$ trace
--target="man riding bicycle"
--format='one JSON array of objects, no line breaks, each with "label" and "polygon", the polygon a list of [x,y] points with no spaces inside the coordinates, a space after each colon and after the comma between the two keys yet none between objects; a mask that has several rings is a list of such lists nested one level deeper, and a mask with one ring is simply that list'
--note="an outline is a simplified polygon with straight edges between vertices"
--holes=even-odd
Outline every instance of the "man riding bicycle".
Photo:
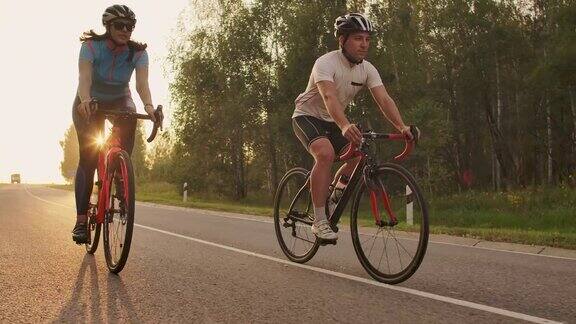
[{"label": "man riding bicycle", "polygon": [[[78,136],[80,157],[75,179],[75,190],[77,214],[77,221],[72,233],[74,241],[78,244],[88,243],[88,239],[86,226],[89,201],[92,192],[94,175],[98,160],[98,147],[94,144],[96,135],[104,128],[104,118],[100,116],[88,119],[92,111],[92,100],[96,98],[100,109],[136,111],[128,85],[132,74],[136,70],[136,89],[144,105],[145,110],[154,122],[156,122],[152,100],[148,82],[148,58],[145,44],[131,40],[131,35],[136,23],[135,13],[125,5],[114,5],[105,9],[102,18],[102,22],[106,29],[105,34],[99,35],[93,31],[87,32],[80,38],[82,42],[79,60],[79,84],[73,107],[73,120]],[[130,154],[134,145],[136,119],[115,120],[115,125],[121,129],[120,136],[123,148]]]},{"label": "man riding bicycle", "polygon": [[[344,113],[345,109],[362,87],[367,87],[381,111],[396,129],[405,135],[410,141],[419,134],[412,134],[410,127],[405,125],[395,103],[387,92],[375,67],[365,60],[373,31],[372,23],[363,15],[356,13],[350,13],[337,18],[334,26],[340,49],[328,53],[317,59],[313,67],[306,90],[295,99],[296,107],[292,117],[293,128],[296,135],[314,159],[315,163],[310,175],[312,200],[314,208],[315,220],[311,231],[320,239],[333,242],[337,239],[337,235],[330,227],[326,213],[326,203],[331,181],[331,168],[336,157],[342,154],[350,143],[359,145],[361,141],[361,133],[357,126],[349,121]],[[328,202],[328,212],[332,214],[337,198],[360,159],[348,160],[337,172],[334,179],[339,179]]]}]

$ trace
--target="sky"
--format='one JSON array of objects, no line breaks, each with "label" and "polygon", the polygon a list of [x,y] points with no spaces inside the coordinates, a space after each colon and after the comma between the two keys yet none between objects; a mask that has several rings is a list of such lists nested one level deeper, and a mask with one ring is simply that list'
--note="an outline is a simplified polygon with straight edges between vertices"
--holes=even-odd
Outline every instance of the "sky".
[{"label": "sky", "polygon": [[[0,55],[0,182],[10,182],[10,173],[20,173],[24,183],[64,183],[59,167],[63,157],[63,151],[59,144],[72,121],[72,104],[78,84],[78,57],[80,46],[79,37],[83,31],[94,29],[99,33],[104,31],[101,21],[101,15],[107,6],[118,3],[127,5],[135,12],[138,22],[132,35],[133,39],[147,43],[150,60],[149,81],[154,104],[163,104],[167,113],[171,111],[168,87],[170,78],[164,73],[169,41],[174,37],[179,15],[189,7],[189,0],[167,0],[163,1],[137,0],[120,2],[73,0],[34,1],[0,0],[0,39],[2,43]],[[132,92],[139,111],[143,112],[142,104],[131,81]]]}]

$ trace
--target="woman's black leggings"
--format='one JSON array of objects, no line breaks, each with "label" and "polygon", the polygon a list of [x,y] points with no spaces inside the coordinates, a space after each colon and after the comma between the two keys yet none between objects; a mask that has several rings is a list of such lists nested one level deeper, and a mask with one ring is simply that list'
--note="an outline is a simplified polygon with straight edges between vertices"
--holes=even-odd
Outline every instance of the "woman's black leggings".
[{"label": "woman's black leggings", "polygon": [[[76,97],[73,106],[73,121],[78,136],[79,150],[79,162],[75,178],[75,192],[77,215],[86,215],[91,194],[94,182],[94,176],[98,161],[99,148],[95,142],[96,137],[103,132],[104,124],[104,118],[100,116],[92,116],[89,123],[79,114],[77,107],[80,102],[79,97]],[[114,125],[120,127],[120,138],[123,147],[130,155],[133,150],[136,126],[136,119],[119,119],[121,120],[113,121]],[[126,97],[110,102],[99,102],[99,109],[109,109],[128,110],[135,111],[134,103],[130,97]]]}]

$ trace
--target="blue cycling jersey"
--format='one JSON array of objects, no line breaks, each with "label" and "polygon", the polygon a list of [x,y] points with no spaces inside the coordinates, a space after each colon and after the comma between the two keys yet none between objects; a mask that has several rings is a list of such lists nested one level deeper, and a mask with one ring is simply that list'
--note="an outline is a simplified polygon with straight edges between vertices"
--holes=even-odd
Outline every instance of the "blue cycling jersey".
[{"label": "blue cycling jersey", "polygon": [[93,68],[91,92],[91,96],[101,101],[109,101],[130,95],[128,84],[135,68],[143,66],[148,66],[148,56],[146,50],[134,52],[132,59],[128,62],[129,51],[128,46],[118,46],[108,39],[106,40],[89,40],[82,43],[79,59],[89,61],[93,63]]}]

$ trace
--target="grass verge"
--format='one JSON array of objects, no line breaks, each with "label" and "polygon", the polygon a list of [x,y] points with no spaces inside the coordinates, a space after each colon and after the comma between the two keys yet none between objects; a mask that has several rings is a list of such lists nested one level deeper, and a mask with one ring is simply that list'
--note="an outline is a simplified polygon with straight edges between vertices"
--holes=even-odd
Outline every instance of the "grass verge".
[{"label": "grass verge", "polygon": [[[444,197],[436,197],[429,199],[430,213],[430,233],[453,235],[474,238],[481,240],[495,241],[576,249],[576,213],[573,206],[576,206],[576,193],[568,188],[547,188],[505,193],[470,192]],[[176,186],[168,183],[143,183],[138,185],[137,200],[147,202],[186,207],[267,216],[272,216],[272,198],[254,198],[236,201],[218,197],[196,196],[189,196],[188,201],[183,203],[181,194]],[[73,185],[50,185],[54,188],[73,190]],[[342,221],[347,226],[349,211],[347,211]]]}]

